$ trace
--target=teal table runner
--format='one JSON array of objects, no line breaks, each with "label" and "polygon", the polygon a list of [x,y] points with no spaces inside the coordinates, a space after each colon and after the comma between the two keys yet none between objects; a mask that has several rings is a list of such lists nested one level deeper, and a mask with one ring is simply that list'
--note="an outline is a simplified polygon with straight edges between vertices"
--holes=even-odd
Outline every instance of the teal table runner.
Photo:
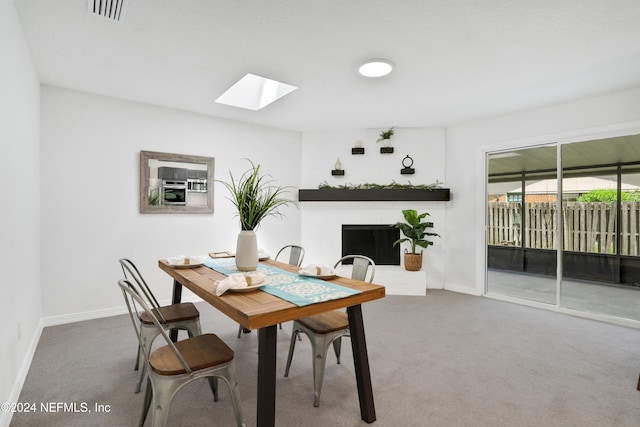
[{"label": "teal table runner", "polygon": [[[265,285],[259,289],[261,290],[299,306],[304,306],[316,303],[342,298],[361,293],[360,291],[328,282],[318,279],[289,272],[269,265],[259,264],[258,270],[266,275]],[[204,265],[219,272],[228,276],[239,272],[236,267],[234,258],[221,258],[205,260]]]}]

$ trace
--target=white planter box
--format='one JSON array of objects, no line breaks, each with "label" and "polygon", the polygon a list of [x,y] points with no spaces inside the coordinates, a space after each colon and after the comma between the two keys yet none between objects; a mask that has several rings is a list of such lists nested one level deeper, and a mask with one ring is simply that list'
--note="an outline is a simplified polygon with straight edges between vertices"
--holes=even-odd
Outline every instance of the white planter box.
[{"label": "white planter box", "polygon": [[[427,288],[427,274],[423,270],[414,272],[405,270],[403,266],[376,266],[373,283],[385,286],[387,295],[414,295],[425,296]],[[349,277],[351,266],[339,266],[337,273],[343,276]]]}]

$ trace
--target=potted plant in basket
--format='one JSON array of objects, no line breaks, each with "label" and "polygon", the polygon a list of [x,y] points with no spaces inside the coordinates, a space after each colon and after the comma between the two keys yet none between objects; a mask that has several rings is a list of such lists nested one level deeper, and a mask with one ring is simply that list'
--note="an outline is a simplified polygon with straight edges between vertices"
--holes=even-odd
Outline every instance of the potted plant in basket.
[{"label": "potted plant in basket", "polygon": [[422,223],[422,219],[429,215],[427,212],[420,214],[415,210],[403,210],[402,212],[406,222],[398,222],[390,226],[400,230],[405,237],[401,238],[394,242],[393,246],[405,242],[410,241],[411,253],[405,247],[404,258],[405,269],[411,271],[419,271],[422,266],[422,249],[419,254],[415,251],[417,246],[424,248],[434,244],[432,241],[426,239],[426,237],[441,237],[436,233],[431,232],[427,230],[433,228],[433,223],[428,221]]},{"label": "potted plant in basket", "polygon": [[229,199],[235,205],[240,222],[241,230],[237,240],[236,255],[236,267],[241,271],[252,271],[257,268],[259,259],[257,241],[255,230],[260,224],[262,220],[269,216],[281,216],[279,209],[293,201],[282,197],[289,188],[275,185],[273,180],[269,179],[269,176],[260,174],[260,165],[256,165],[250,160],[251,167],[247,170],[236,180],[231,173],[229,182],[220,181],[229,191],[231,195]]}]

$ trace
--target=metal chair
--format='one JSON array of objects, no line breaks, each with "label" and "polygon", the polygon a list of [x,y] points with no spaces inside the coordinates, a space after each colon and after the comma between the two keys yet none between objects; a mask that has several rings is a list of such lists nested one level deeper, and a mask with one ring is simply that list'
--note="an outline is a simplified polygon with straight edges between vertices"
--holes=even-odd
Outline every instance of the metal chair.
[{"label": "metal chair", "polygon": [[294,266],[301,267],[304,258],[305,252],[304,248],[300,246],[294,245],[287,245],[280,249],[276,255],[275,259],[278,260],[281,255],[286,255],[286,251],[289,250],[289,259],[287,263]]},{"label": "metal chair", "polygon": [[[274,260],[278,260],[281,255],[285,256],[288,249],[289,255],[288,264],[300,267],[304,258],[305,252],[304,248],[300,246],[296,245],[286,245],[278,251]],[[245,330],[240,324],[238,331],[237,338],[241,337],[243,330],[247,333],[251,330]],[[282,329],[282,325],[280,323],[279,327]]]},{"label": "metal chair", "polygon": [[[337,363],[340,364],[341,338],[350,334],[348,318],[345,312],[333,311],[300,319],[294,321],[293,326],[289,352],[284,377],[288,377],[297,338],[301,332],[307,335],[312,345],[312,353],[314,384],[314,406],[318,408],[328,350],[332,344],[337,358]],[[372,282],[375,274],[375,264],[373,260],[365,256],[359,255],[347,255],[338,260],[334,266],[335,268],[346,260],[353,260],[352,279]],[[370,278],[366,278],[370,266]]]},{"label": "metal chair", "polygon": [[184,386],[197,379],[208,378],[214,395],[214,401],[217,401],[217,388],[213,389],[217,378],[222,378],[229,388],[237,427],[244,427],[240,396],[235,371],[234,352],[214,334],[205,334],[192,337],[174,344],[166,333],[165,328],[156,315],[157,311],[151,309],[143,300],[138,289],[129,280],[120,280],[118,284],[123,293],[132,322],[141,347],[144,349],[150,344],[143,341],[141,332],[142,324],[136,307],[140,307],[152,322],[158,333],[165,340],[166,345],[155,350],[149,354],[145,362],[150,366],[142,413],[139,422],[139,427],[144,424],[150,408],[152,408],[152,427],[166,427],[170,407],[174,396]]},{"label": "metal chair", "polygon": [[[174,304],[167,306],[161,306],[151,291],[149,287],[137,268],[129,259],[123,258],[119,260],[126,280],[130,276],[135,282],[139,290],[147,305],[151,307],[164,329],[172,329],[187,330],[189,337],[201,335],[201,326],[199,316],[199,312],[192,303],[186,303]],[[141,322],[140,337],[146,348],[150,349],[153,342],[159,333],[155,327],[151,318],[145,313],[141,312],[138,316]],[[139,393],[146,371],[146,363],[144,363],[148,356],[142,353],[142,348],[139,344],[136,360],[136,364],[134,369],[139,371],[139,377],[136,385],[135,392]]]}]

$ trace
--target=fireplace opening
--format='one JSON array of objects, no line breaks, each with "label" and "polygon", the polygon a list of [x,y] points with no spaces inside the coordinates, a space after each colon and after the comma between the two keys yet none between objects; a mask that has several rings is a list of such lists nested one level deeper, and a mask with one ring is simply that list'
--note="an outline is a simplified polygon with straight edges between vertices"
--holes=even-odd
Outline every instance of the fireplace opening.
[{"label": "fireplace opening", "polygon": [[400,231],[387,225],[342,225],[342,255],[364,255],[370,257],[378,265],[400,265],[400,244],[394,247],[393,243],[401,237],[399,237]]}]

